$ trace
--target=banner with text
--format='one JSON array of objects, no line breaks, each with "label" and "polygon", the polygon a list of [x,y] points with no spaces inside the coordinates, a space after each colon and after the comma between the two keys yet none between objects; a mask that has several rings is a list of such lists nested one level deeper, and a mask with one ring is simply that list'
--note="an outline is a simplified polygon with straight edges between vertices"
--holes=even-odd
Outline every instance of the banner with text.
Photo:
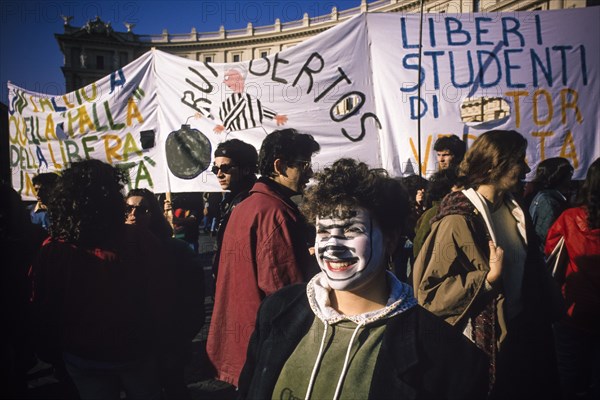
[{"label": "banner with text", "polygon": [[433,144],[440,135],[457,134],[469,143],[488,129],[516,129],[529,140],[527,158],[532,169],[544,158],[559,156],[568,158],[575,168],[575,179],[583,178],[590,163],[600,155],[600,110],[595,99],[600,92],[598,47],[600,7],[582,9],[539,12],[472,14],[425,14],[423,22],[422,51],[419,57],[419,14],[363,14],[295,46],[265,58],[248,62],[221,64],[202,63],[154,50],[91,85],[65,95],[50,97],[9,84],[9,143],[13,186],[25,198],[33,198],[32,177],[38,173],[63,170],[72,161],[95,157],[127,170],[130,178],[129,187],[145,187],[157,192],[220,191],[216,177],[209,171],[215,147],[224,140],[239,138],[259,148],[264,137],[274,130],[288,127],[312,134],[322,147],[314,162],[314,169],[321,169],[341,156],[356,158],[372,166],[385,168],[396,177],[421,172],[427,176],[436,169]]}]

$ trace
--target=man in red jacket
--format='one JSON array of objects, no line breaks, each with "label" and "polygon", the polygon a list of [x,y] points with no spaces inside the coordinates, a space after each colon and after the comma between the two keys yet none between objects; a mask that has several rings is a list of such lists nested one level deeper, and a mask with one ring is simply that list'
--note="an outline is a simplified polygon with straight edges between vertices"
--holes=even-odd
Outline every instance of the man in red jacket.
[{"label": "man in red jacket", "polygon": [[309,243],[313,238],[310,228],[291,197],[302,193],[304,188],[313,174],[311,167],[311,157],[321,148],[311,135],[300,133],[292,129],[273,131],[263,141],[259,155],[258,165],[261,176],[251,190],[250,195],[233,210],[224,234],[220,254],[214,307],[207,344],[207,353],[217,372],[217,379],[238,386],[238,378],[245,361],[248,343],[253,330],[258,309],[262,299],[289,284],[308,281],[318,271],[315,260],[309,255]]}]

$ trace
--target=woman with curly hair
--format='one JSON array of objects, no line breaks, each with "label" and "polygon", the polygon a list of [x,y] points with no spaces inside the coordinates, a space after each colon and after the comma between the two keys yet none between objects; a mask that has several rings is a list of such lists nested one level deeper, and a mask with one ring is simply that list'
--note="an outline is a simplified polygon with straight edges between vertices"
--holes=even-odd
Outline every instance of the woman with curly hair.
[{"label": "woman with curly hair", "polygon": [[459,180],[465,189],[445,195],[431,224],[431,232],[425,241],[415,263],[413,279],[416,296],[420,304],[443,319],[474,342],[489,355],[490,398],[499,399],[553,398],[557,392],[556,382],[557,372],[552,341],[551,321],[561,312],[552,299],[561,299],[557,290],[545,268],[544,261],[535,239],[535,234],[525,213],[512,195],[529,169],[525,161],[527,140],[516,131],[495,130],[483,133],[475,140],[459,166]]},{"label": "woman with curly hair", "polygon": [[563,212],[549,230],[544,252],[549,255],[562,237],[568,257],[568,262],[565,276],[559,277],[562,282],[562,293],[566,302],[568,316],[554,325],[559,369],[564,398],[600,398],[600,181],[600,159],[596,159],[588,169],[586,178],[579,194],[578,205]]},{"label": "woman with curly hair", "polygon": [[247,360],[240,377],[239,393],[241,398],[298,398],[333,399],[348,398],[371,399],[401,398],[428,399],[474,399],[484,397],[487,389],[485,367],[487,360],[484,354],[458,332],[416,304],[411,288],[397,279],[387,268],[390,256],[394,253],[408,212],[408,197],[401,184],[380,169],[369,169],[367,165],[350,159],[340,159],[316,177],[317,183],[308,190],[302,209],[309,219],[316,222],[317,231],[315,242],[316,257],[321,270],[309,283],[289,286],[266,298],[261,305],[247,355]]},{"label": "woman with curly hair", "polygon": [[154,350],[167,343],[165,333],[171,324],[167,313],[172,307],[172,289],[170,276],[164,269],[164,255],[160,243],[148,231],[124,224],[125,204],[122,193],[125,177],[122,171],[99,160],[86,160],[74,163],[64,171],[53,192],[48,207],[51,220],[50,237],[44,244],[32,267],[33,289],[32,298],[36,313],[38,326],[36,330],[45,342],[45,348],[51,359],[62,359],[82,399],[103,398],[119,398],[120,389],[124,389],[128,398],[159,399],[161,395]]}]

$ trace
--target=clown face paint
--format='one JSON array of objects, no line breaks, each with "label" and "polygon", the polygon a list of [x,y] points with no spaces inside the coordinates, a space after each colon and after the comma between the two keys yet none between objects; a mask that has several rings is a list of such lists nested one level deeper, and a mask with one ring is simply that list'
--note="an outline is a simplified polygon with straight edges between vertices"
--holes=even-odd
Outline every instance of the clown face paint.
[{"label": "clown face paint", "polygon": [[315,247],[318,263],[332,289],[348,291],[359,288],[369,281],[379,271],[383,264],[385,249],[383,235],[378,225],[372,218],[369,211],[361,207],[351,209],[347,218],[332,217],[324,218],[316,218],[317,232]]}]

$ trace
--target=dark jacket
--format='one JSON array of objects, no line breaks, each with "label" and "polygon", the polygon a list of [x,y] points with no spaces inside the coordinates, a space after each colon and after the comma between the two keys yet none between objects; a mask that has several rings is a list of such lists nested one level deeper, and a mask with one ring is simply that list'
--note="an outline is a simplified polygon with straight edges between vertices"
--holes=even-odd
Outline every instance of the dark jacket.
[{"label": "dark jacket", "polygon": [[540,249],[543,251],[548,231],[551,226],[566,208],[567,206],[567,199],[557,189],[547,189],[539,192],[537,194],[533,199],[529,210],[533,223],[534,228],[540,244]]},{"label": "dark jacket", "polygon": [[253,175],[242,181],[240,191],[226,193],[219,206],[220,211],[219,216],[220,219],[217,227],[216,248],[212,270],[214,278],[216,279],[218,271],[218,265],[221,247],[225,230],[233,209],[250,195],[250,191],[257,179]]},{"label": "dark jacket", "polygon": [[[418,305],[409,310],[388,319],[382,343],[374,369],[369,399],[484,399],[487,392],[487,357],[462,335],[441,320]],[[259,311],[255,329],[249,345],[246,363],[240,377],[239,388],[239,397],[243,399],[270,399],[281,369],[302,338],[308,331],[315,317],[308,303],[305,283],[284,288],[264,301]]]}]

